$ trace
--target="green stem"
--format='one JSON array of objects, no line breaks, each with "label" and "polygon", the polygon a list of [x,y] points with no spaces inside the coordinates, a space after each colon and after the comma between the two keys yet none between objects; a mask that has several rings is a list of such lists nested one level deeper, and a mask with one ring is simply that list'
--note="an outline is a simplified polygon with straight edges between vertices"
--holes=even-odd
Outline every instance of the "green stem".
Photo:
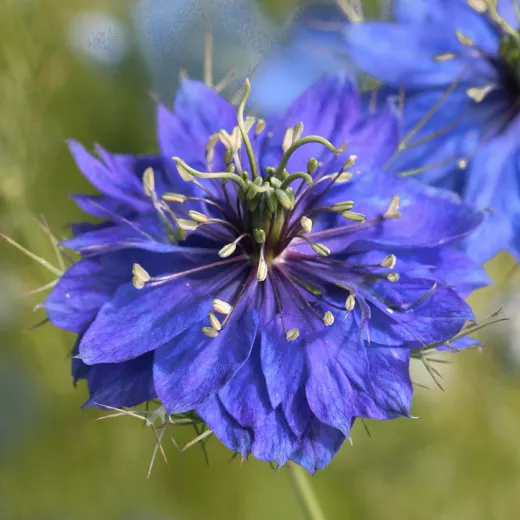
[{"label": "green stem", "polygon": [[309,479],[309,477],[303,468],[295,463],[289,462],[288,467],[290,473],[292,486],[297,496],[303,510],[304,510],[308,520],[325,520],[325,517],[320,506],[317,498]]}]

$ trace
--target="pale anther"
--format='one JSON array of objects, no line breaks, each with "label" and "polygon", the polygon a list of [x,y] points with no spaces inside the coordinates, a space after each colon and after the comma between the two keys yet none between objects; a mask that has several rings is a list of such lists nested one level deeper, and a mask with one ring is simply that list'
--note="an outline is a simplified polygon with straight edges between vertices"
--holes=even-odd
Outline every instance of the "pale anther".
[{"label": "pale anther", "polygon": [[193,231],[197,229],[198,228],[198,224],[197,222],[193,220],[183,219],[178,219],[176,223],[180,229],[182,229],[188,231]]},{"label": "pale anther", "polygon": [[334,322],[334,316],[331,311],[326,311],[323,317],[323,321],[326,326],[331,326]]},{"label": "pale anther", "polygon": [[321,256],[325,257],[329,256],[331,252],[329,248],[328,248],[322,244],[314,242],[309,242],[312,248],[315,252]]},{"label": "pale anther", "polygon": [[199,223],[207,223],[210,219],[205,215],[199,212],[193,210],[189,210],[191,211],[188,211],[189,216],[196,222]]},{"label": "pale anther", "polygon": [[287,330],[286,337],[287,341],[295,341],[299,336],[299,329],[295,328],[288,331]]},{"label": "pale anther", "polygon": [[352,294],[348,296],[345,302],[345,307],[348,312],[350,312],[354,309],[355,305],[355,298]]},{"label": "pale anther", "polygon": [[395,255],[391,254],[386,257],[381,263],[381,267],[392,269],[395,267],[397,259]]},{"label": "pale anther", "polygon": [[400,198],[396,195],[397,196],[393,196],[391,201],[384,215],[383,214],[383,218],[388,219],[398,218],[401,215],[399,211]]},{"label": "pale anther", "polygon": [[154,194],[155,190],[155,178],[153,168],[149,167],[144,171],[143,176],[143,186],[146,196],[150,197]]},{"label": "pale anther", "polygon": [[466,36],[458,29],[456,31],[456,35],[457,39],[462,45],[471,47],[475,45],[472,39]]},{"label": "pale anther", "polygon": [[215,311],[221,314],[228,315],[232,313],[233,307],[228,303],[220,299],[215,299],[212,301],[212,305]]},{"label": "pale anther", "polygon": [[203,327],[202,330],[203,333],[207,336],[211,338],[215,338],[217,337],[219,333],[218,330],[215,329],[211,327]]},{"label": "pale anther", "polygon": [[136,289],[142,289],[146,282],[150,281],[151,278],[149,274],[143,267],[136,263],[133,265],[132,272],[133,276],[132,281],[133,284]]},{"label": "pale anther", "polygon": [[187,198],[185,195],[176,193],[171,193],[167,192],[162,195],[162,199],[166,201],[166,202],[183,203],[185,202]]},{"label": "pale anther", "polygon": [[306,233],[310,233],[312,231],[313,223],[311,219],[305,216],[302,216],[300,220],[300,223],[302,228]]},{"label": "pale anther", "polygon": [[387,280],[393,283],[394,283],[398,281],[400,277],[399,273],[396,273],[394,272],[387,275]]},{"label": "pale anther", "polygon": [[360,213],[350,211],[346,211],[342,213],[342,216],[348,220],[356,222],[365,222],[366,220],[366,216]]},{"label": "pale anther", "polygon": [[214,314],[214,313],[210,311],[209,313],[209,317],[210,323],[213,329],[220,331],[222,328],[221,322],[218,319]]}]

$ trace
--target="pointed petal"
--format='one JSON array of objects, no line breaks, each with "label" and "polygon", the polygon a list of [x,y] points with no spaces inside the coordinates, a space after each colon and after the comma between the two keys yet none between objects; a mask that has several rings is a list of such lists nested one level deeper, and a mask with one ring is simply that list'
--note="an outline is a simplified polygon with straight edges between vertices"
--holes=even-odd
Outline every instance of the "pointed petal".
[{"label": "pointed petal", "polygon": [[243,458],[247,457],[251,450],[252,439],[250,431],[242,426],[227,412],[222,404],[218,395],[214,394],[209,397],[196,410],[199,415],[213,432],[225,446],[234,451],[241,454]]},{"label": "pointed petal", "polygon": [[299,464],[306,469],[309,473],[313,474],[318,470],[324,469],[331,461],[338,451],[346,437],[340,431],[325,424],[314,418],[308,427],[300,442],[298,449],[291,455],[291,460]]},{"label": "pointed petal", "polygon": [[259,345],[255,345],[253,352],[248,360],[221,391],[219,395],[225,408],[237,421],[241,425],[251,430],[253,435],[252,451],[255,457],[261,460],[274,461],[281,465],[285,464],[297,446],[297,441],[286,421],[283,412],[279,409],[275,410],[271,407],[261,368],[259,356]]},{"label": "pointed petal", "polygon": [[164,345],[196,323],[200,322],[211,308],[211,300],[216,297],[220,288],[230,283],[233,278],[240,280],[239,276],[242,267],[228,269],[209,269],[197,275],[178,278],[158,286],[145,288],[140,290],[136,289],[129,283],[122,285],[111,300],[102,306],[96,318],[85,334],[80,345],[81,358],[88,364],[121,362],[131,359]]},{"label": "pointed petal", "polygon": [[154,381],[158,396],[170,413],[179,413],[191,410],[202,404],[208,396],[219,391],[232,377],[249,356],[256,336],[258,324],[258,315],[255,309],[248,310],[245,303],[234,311],[229,322],[214,339],[207,337],[202,330],[204,322],[195,324],[169,342],[156,350],[154,366]]},{"label": "pointed petal", "polygon": [[148,353],[135,359],[121,363],[98,364],[89,368],[88,383],[90,397],[84,406],[100,406],[104,405],[116,407],[133,407],[156,397],[152,375],[153,353]]}]

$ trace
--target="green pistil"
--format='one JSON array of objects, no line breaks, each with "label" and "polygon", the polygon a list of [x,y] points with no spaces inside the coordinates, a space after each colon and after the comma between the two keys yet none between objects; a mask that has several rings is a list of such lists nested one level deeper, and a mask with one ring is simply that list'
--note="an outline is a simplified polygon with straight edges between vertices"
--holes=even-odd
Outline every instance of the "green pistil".
[{"label": "green pistil", "polygon": [[[226,170],[221,172],[197,171],[179,157],[173,157],[180,176],[185,182],[192,182],[204,188],[199,178],[221,183],[225,194],[227,207],[213,197],[210,190],[204,189],[208,195],[208,202],[219,208],[229,221],[235,238],[219,250],[219,257],[226,258],[235,254],[240,242],[248,237],[240,247],[245,250],[250,259],[258,264],[257,280],[264,281],[273,260],[296,235],[307,241],[318,255],[327,257],[330,253],[327,247],[302,235],[312,232],[312,219],[303,215],[303,211],[311,215],[312,209],[302,207],[302,214],[294,215],[295,210],[306,193],[323,180],[331,183],[348,181],[351,175],[344,171],[354,164],[355,156],[350,156],[340,173],[313,178],[320,165],[317,159],[310,157],[307,163],[307,172],[291,172],[287,170],[292,155],[307,143],[320,144],[337,156],[345,150],[346,144],[338,148],[326,139],[316,135],[302,136],[304,126],[301,122],[287,129],[282,147],[284,152],[279,165],[267,167],[260,173],[249,134],[252,128],[257,135],[265,130],[265,122],[251,117],[243,117],[250,90],[250,82],[246,80],[244,93],[237,109],[237,126],[230,132],[221,130],[210,137],[206,147],[206,157],[210,171],[216,145],[219,141],[226,149],[225,158]],[[222,225],[228,222],[191,210],[187,213],[191,219],[174,219],[178,228],[190,230],[213,223]],[[347,201],[333,207],[323,208],[319,211],[343,212],[351,220],[361,219],[362,215],[352,212],[353,202]],[[186,200],[194,198],[174,193],[164,195],[164,204],[183,204]],[[145,191],[152,193],[154,189],[154,178],[149,172],[143,180]],[[241,147],[246,151],[248,164],[241,165]],[[237,205],[230,199],[232,191],[237,200]],[[226,183],[235,185],[233,190],[227,188]],[[214,325],[207,331],[213,334]]]},{"label": "green pistil", "polygon": [[510,34],[506,34],[502,39],[500,45],[500,54],[507,63],[513,72],[518,82],[520,83],[520,33],[516,32],[514,35]]}]

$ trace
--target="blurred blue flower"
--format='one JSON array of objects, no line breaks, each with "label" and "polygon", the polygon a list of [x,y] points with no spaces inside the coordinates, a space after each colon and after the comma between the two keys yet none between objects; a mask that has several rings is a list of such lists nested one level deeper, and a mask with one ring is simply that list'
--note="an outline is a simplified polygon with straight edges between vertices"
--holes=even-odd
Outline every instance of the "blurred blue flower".
[{"label": "blurred blue flower", "polygon": [[[85,211],[108,219],[104,224],[75,226],[76,237],[67,243],[84,257],[65,273],[43,306],[54,325],[80,334],[73,368],[75,379],[88,378],[91,405],[131,406],[158,397],[170,414],[195,410],[225,445],[243,455],[284,464],[290,458],[312,472],[327,465],[350,433],[355,418],[387,419],[410,416],[412,386],[409,374],[410,353],[428,344],[448,341],[474,316],[462,296],[486,282],[485,273],[454,246],[480,224],[483,216],[448,192],[379,172],[399,143],[398,122],[392,105],[370,116],[364,113],[354,87],[341,76],[323,79],[297,99],[284,114],[268,121],[243,116],[248,87],[238,109],[202,83],[184,80],[172,112],[163,106],[158,107],[158,137],[162,156],[148,158],[113,155],[99,148],[97,160],[75,142],[70,147],[80,169],[103,194],[76,198]],[[348,141],[348,153],[339,145]]]},{"label": "blurred blue flower", "polygon": [[136,0],[132,12],[138,35],[138,43],[153,77],[154,87],[163,99],[169,99],[177,86],[180,70],[184,68],[190,77],[201,78],[202,68],[205,52],[204,33],[206,24],[210,25],[213,38],[213,67],[216,83],[233,70],[240,74],[253,69],[265,52],[273,46],[281,31],[260,12],[256,3],[249,0],[213,0],[209,2],[201,2],[197,0]]},{"label": "blurred blue flower", "polygon": [[282,111],[299,95],[324,75],[341,71],[349,73],[354,80],[355,76],[354,68],[344,49],[343,30],[346,20],[346,14],[335,4],[319,4],[313,3],[300,10],[292,21],[287,36],[275,48],[263,57],[255,71],[253,78],[255,87],[251,96],[251,106],[263,114]]},{"label": "blurred blue flower", "polygon": [[[481,0],[393,0],[395,23],[377,21],[351,25],[344,29],[352,58],[367,72],[390,86],[386,93],[396,93],[401,86],[406,88],[404,118],[405,131],[415,133],[391,167],[395,172],[437,164],[435,168],[426,168],[422,180],[454,190],[467,202],[483,209],[490,209],[486,224],[466,242],[470,254],[478,261],[486,261],[502,249],[508,250],[520,260],[520,97],[520,12],[516,0],[501,0],[497,2]],[[423,119],[434,106],[433,116],[423,125]]]},{"label": "blurred blue flower", "polygon": [[79,11],[71,20],[68,27],[68,38],[69,44],[75,51],[80,53],[97,62],[107,65],[115,65],[121,63],[128,51],[129,43],[125,28],[121,22],[115,17],[107,13],[100,10]]}]

